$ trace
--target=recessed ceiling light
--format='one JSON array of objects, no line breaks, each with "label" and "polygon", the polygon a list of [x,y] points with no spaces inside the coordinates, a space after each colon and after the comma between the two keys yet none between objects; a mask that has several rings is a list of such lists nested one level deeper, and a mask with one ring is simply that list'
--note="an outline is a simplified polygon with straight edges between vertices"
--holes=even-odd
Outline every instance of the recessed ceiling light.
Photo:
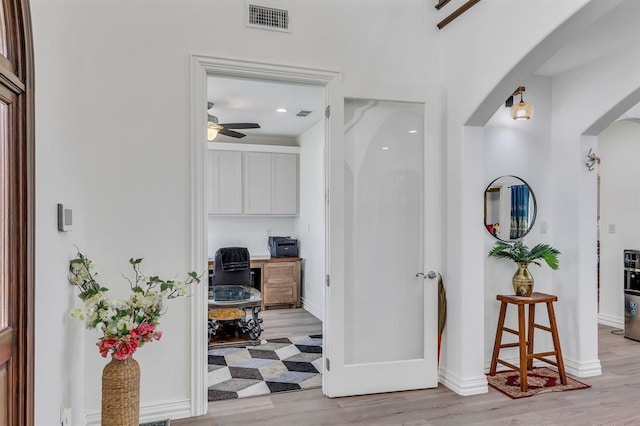
[{"label": "recessed ceiling light", "polygon": [[383,150],[389,150],[389,147],[387,146],[380,148]]},{"label": "recessed ceiling light", "polygon": [[409,130],[408,133],[412,134],[417,133],[417,130]]},{"label": "recessed ceiling light", "polygon": [[276,109],[276,113],[277,112],[283,113],[288,111],[287,109],[283,108],[280,108]]}]

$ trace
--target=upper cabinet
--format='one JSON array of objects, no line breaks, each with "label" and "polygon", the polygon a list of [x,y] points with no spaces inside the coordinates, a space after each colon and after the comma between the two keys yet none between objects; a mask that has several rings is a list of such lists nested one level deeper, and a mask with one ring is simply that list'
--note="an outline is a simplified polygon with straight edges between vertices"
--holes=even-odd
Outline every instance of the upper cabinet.
[{"label": "upper cabinet", "polygon": [[272,214],[272,192],[273,188],[272,175],[273,170],[271,153],[246,152],[244,155],[244,176],[245,180],[244,191],[245,214]]},{"label": "upper cabinet", "polygon": [[242,153],[230,151],[208,151],[208,165],[207,169],[208,180],[207,184],[208,190],[208,214],[214,214],[237,215],[242,214]]},{"label": "upper cabinet", "polygon": [[221,151],[209,150],[209,204],[208,213],[212,215],[298,215],[298,155],[289,153],[251,152]]},{"label": "upper cabinet", "polygon": [[294,154],[272,154],[272,169],[271,214],[294,215],[298,213],[298,171],[297,166],[298,160],[298,156]]}]

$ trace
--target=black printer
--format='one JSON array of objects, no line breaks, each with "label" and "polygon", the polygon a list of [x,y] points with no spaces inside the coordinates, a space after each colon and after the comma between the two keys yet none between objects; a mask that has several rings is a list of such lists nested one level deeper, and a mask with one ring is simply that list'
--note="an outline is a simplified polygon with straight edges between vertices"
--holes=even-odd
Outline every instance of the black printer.
[{"label": "black printer", "polygon": [[272,257],[298,257],[298,240],[287,237],[269,237],[269,252]]}]

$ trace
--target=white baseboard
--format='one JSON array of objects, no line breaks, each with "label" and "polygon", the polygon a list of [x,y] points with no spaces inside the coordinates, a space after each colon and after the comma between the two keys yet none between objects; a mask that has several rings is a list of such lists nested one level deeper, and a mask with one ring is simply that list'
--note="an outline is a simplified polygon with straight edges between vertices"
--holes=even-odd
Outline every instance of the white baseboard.
[{"label": "white baseboard", "polygon": [[[599,359],[588,362],[579,363],[570,359],[563,357],[565,369],[567,373],[573,376],[582,378],[589,377],[598,376],[602,374],[601,365]],[[534,367],[549,367],[549,364],[538,360],[533,360]],[[519,359],[515,358],[511,359],[505,359],[503,360],[515,365],[519,365]],[[510,369],[498,363],[497,371],[504,371]],[[485,372],[488,373],[490,369],[490,361],[485,361]],[[554,360],[554,357],[550,358]]]},{"label": "white baseboard", "polygon": [[620,317],[610,315],[601,313],[598,313],[598,323],[604,325],[620,329],[624,329],[624,319]]},{"label": "white baseboard", "polygon": [[457,394],[463,396],[467,396],[486,393],[488,392],[488,383],[485,375],[462,379],[452,374],[441,368],[439,370],[439,382]]},{"label": "white baseboard", "polygon": [[580,378],[598,376],[602,375],[602,370],[600,360],[596,359],[588,362],[577,362],[568,358],[564,357],[564,363],[566,372],[571,375]]},{"label": "white baseboard", "polygon": [[322,321],[324,316],[324,307],[320,307],[316,305],[314,305],[308,302],[303,298],[302,297],[301,302],[302,306],[305,310],[313,315],[313,316]]},{"label": "white baseboard", "polygon": [[[514,357],[512,358],[499,358],[502,360],[517,366],[519,363],[519,357]],[[497,372],[506,371],[511,369],[499,363],[498,362],[496,370]],[[489,360],[484,362],[485,373],[489,373],[491,365],[491,361]],[[548,366],[549,364],[544,363],[534,359],[533,362],[535,367],[539,365],[541,366],[545,365]]]},{"label": "white baseboard", "polygon": [[[140,412],[140,423],[144,423],[169,419],[177,419],[189,417],[191,416],[191,401],[187,399],[184,400],[168,401],[158,403],[141,405]],[[86,415],[86,426],[99,426],[101,423],[101,412],[91,412]]]}]

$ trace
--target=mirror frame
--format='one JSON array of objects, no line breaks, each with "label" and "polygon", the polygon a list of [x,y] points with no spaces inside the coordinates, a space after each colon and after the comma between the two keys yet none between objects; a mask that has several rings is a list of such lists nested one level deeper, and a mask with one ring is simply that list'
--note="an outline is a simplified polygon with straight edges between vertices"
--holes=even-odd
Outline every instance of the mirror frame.
[{"label": "mirror frame", "polygon": [[[534,226],[537,215],[537,201],[534,193],[531,186],[523,179],[517,176],[513,175],[504,175],[496,178],[491,181],[485,189],[484,194],[484,226],[486,231],[494,238],[501,241],[506,241],[506,242],[519,240],[523,238],[531,231]],[[512,178],[516,179],[520,181],[529,188],[529,192],[533,203],[533,214],[529,225],[525,233],[520,237],[516,239],[502,239],[490,232],[488,227],[487,220],[487,194],[492,186],[495,182],[503,178]]]}]

